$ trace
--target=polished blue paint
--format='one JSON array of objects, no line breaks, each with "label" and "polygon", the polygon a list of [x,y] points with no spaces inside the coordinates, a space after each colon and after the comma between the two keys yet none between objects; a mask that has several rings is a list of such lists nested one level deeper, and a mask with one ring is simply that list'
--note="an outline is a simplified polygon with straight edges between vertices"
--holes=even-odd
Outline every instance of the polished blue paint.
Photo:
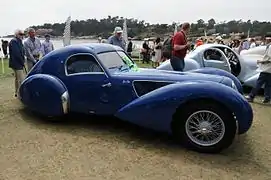
[{"label": "polished blue paint", "polygon": [[[251,107],[238,91],[232,88],[232,77],[222,71],[212,69],[198,70],[191,72],[183,72],[165,71],[153,69],[148,69],[140,68],[137,72],[131,69],[110,71],[106,67],[102,60],[98,57],[100,53],[123,51],[121,48],[106,44],[85,44],[68,46],[54,51],[47,55],[35,65],[28,75],[27,79],[22,84],[20,90],[20,94],[22,102],[31,109],[46,115],[59,115],[63,114],[60,98],[61,94],[67,91],[70,97],[69,102],[69,111],[89,114],[106,115],[112,115],[135,124],[156,130],[171,133],[171,127],[172,117],[178,108],[190,101],[196,101],[200,99],[208,99],[213,100],[221,104],[228,109],[235,115],[238,122],[239,134],[244,133],[251,127],[253,116]],[[89,54],[94,56],[104,70],[103,74],[83,74],[66,76],[65,71],[66,61],[71,55],[78,54]],[[152,91],[142,96],[138,97],[133,85],[134,81],[143,81],[170,82],[170,84]],[[237,88],[241,92],[239,85]]]},{"label": "polished blue paint", "polygon": [[176,111],[177,108],[183,105],[185,106],[185,103],[192,100],[203,99],[211,99],[221,103],[222,104],[235,114],[237,119],[239,123],[239,132],[240,134],[244,133],[251,127],[253,118],[253,113],[251,108],[248,102],[238,93],[231,88],[225,86],[219,83],[214,82],[210,84],[209,82],[203,81],[193,81],[191,82],[175,83],[155,90],[135,100],[128,104],[119,111],[116,116],[122,119],[126,119],[133,123],[134,122],[142,126],[149,127],[153,127],[158,130],[163,131],[171,131],[171,122],[172,116]]},{"label": "polished blue paint", "polygon": [[32,110],[40,113],[41,114],[51,116],[57,116],[63,113],[62,110],[61,101],[60,97],[67,89],[65,85],[56,77],[50,75],[42,74],[36,74],[31,76],[30,76],[26,79],[24,81],[22,86],[20,87],[19,92],[21,96],[21,100],[26,106],[31,107]]},{"label": "polished blue paint", "polygon": [[214,68],[201,68],[199,69],[191,70],[190,72],[200,73],[207,74],[211,74],[215,75],[224,76],[229,78],[234,81],[235,84],[238,90],[242,95],[243,93],[243,89],[242,85],[238,79],[237,77],[236,77],[232,74],[226,71],[220,69]]}]

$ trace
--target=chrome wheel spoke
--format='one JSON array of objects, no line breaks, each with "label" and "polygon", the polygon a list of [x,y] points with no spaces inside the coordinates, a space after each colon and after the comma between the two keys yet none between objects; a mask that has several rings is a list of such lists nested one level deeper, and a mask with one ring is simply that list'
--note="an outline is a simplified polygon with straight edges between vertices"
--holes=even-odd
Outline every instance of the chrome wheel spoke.
[{"label": "chrome wheel spoke", "polygon": [[187,120],[185,126],[186,132],[189,138],[195,143],[199,145],[206,146],[211,146],[219,142],[223,137],[225,133],[225,126],[223,120],[215,113],[210,111],[204,110],[200,111],[198,111],[192,114]]},{"label": "chrome wheel spoke", "polygon": [[190,121],[190,125],[193,127],[199,128],[197,127],[199,127],[199,123],[195,123],[193,120],[191,123]]}]

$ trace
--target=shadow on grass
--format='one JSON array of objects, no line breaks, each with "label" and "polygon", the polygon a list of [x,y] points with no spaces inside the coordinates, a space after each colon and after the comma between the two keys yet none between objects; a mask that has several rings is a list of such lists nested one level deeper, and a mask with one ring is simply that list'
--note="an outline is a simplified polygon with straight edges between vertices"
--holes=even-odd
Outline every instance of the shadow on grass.
[{"label": "shadow on grass", "polygon": [[[211,168],[226,169],[239,172],[246,172],[247,168],[251,168],[251,166],[259,172],[265,172],[269,171],[264,164],[259,163],[256,156],[253,151],[247,135],[238,136],[232,146],[228,149],[219,154],[203,154],[187,150],[178,144],[167,134],[159,133],[130,124],[111,117],[106,117],[90,116],[79,114],[73,114],[60,119],[56,122],[48,121],[49,120],[37,116],[25,109],[21,109],[20,113],[24,120],[38,128],[41,128],[57,132],[63,132],[70,133],[76,136],[93,136],[93,131],[94,132],[98,132],[99,137],[104,135],[104,138],[108,140],[116,139],[125,143],[128,148],[135,149],[144,147],[154,151],[154,153],[158,153],[166,156],[171,155],[173,156],[178,155],[184,157],[189,160],[189,162]],[[92,133],[87,133],[91,131]]]}]

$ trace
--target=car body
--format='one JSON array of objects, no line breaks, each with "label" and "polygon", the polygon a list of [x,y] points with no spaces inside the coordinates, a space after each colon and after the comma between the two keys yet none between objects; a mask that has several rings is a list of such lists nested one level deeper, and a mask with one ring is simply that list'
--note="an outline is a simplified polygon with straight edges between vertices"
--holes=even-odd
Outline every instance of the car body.
[{"label": "car body", "polygon": [[[266,47],[257,47],[247,51],[244,51],[242,55],[237,54],[234,50],[229,47],[225,45],[217,44],[205,44],[198,47],[193,51],[188,54],[185,58],[185,67],[184,71],[187,71],[200,68],[211,67],[221,69],[231,73],[238,78],[241,83],[245,86],[252,87],[256,87],[256,82],[259,76],[259,72],[257,70],[257,60],[262,58],[263,50]],[[172,68],[169,60],[167,60],[156,69],[163,70],[172,70]]]},{"label": "car body", "polygon": [[[107,44],[94,44],[71,45],[54,51],[48,54],[33,67],[19,89],[19,96],[22,103],[31,110],[45,116],[60,116],[73,112],[101,115],[111,115],[123,120],[133,123],[140,126],[171,134],[180,139],[191,147],[198,151],[207,152],[218,152],[230,145],[237,130],[240,135],[247,132],[252,123],[253,115],[251,106],[241,94],[231,79],[225,76],[206,74],[206,71],[190,72],[161,71],[154,69],[150,69],[138,68],[136,64],[126,54],[121,48]],[[200,113],[207,114],[205,118],[197,124],[197,133],[210,133],[216,130],[210,129],[212,126],[211,121],[220,121],[221,134],[223,134],[220,139],[216,138],[217,142],[211,142],[207,143],[193,138],[191,134],[193,123],[192,113],[197,113],[193,116],[199,115]],[[218,116],[213,120],[209,120],[208,112],[212,116]]]},{"label": "car body", "polygon": [[248,56],[252,55],[254,55],[252,56],[257,55],[261,57],[263,56],[266,50],[267,46],[265,45],[261,46],[259,46],[252,48],[251,48],[247,50],[242,50],[240,54],[242,56]]}]

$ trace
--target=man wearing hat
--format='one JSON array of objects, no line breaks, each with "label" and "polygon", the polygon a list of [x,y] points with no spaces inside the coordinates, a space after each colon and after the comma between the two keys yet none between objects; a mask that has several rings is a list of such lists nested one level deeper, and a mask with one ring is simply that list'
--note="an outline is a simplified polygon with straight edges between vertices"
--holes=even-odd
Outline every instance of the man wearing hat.
[{"label": "man wearing hat", "polygon": [[50,40],[50,35],[48,34],[45,35],[45,40],[42,44],[41,51],[43,56],[44,56],[50,52],[54,50],[54,48],[53,44]]},{"label": "man wearing hat", "polygon": [[114,45],[121,47],[124,51],[125,49],[125,47],[126,45],[122,37],[122,35],[123,31],[122,31],[121,27],[116,27],[114,30],[114,36],[113,34],[110,38],[109,36],[108,43]]},{"label": "man wearing hat", "polygon": [[263,58],[261,60],[257,60],[257,63],[259,67],[258,70],[260,73],[259,77],[257,81],[256,87],[252,89],[251,93],[247,96],[246,97],[249,102],[253,102],[254,98],[261,87],[264,85],[264,93],[265,99],[264,97],[263,103],[269,103],[271,99],[271,37],[266,37],[266,41],[267,45]]},{"label": "man wearing hat", "polygon": [[21,30],[16,30],[15,33],[15,37],[10,41],[9,46],[10,59],[9,60],[9,67],[14,71],[15,81],[15,97],[17,97],[18,90],[20,86],[23,81],[25,76],[24,71],[25,65],[25,59],[24,54],[25,56],[25,51],[23,46],[23,42],[22,41],[24,36],[24,32]]}]

